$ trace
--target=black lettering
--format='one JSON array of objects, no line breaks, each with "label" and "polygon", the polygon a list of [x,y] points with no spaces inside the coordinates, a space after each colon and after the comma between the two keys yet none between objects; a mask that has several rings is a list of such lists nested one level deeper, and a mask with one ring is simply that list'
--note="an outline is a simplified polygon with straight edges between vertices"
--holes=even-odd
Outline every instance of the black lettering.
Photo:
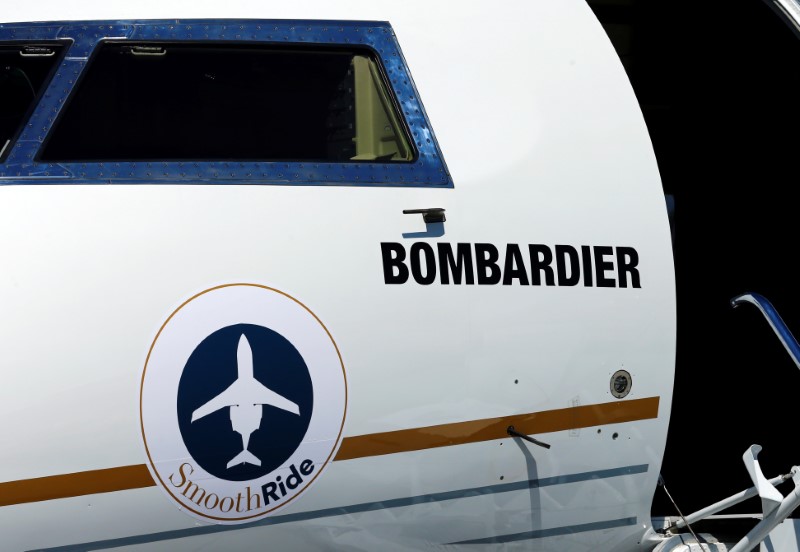
[{"label": "black lettering", "polygon": [[582,270],[584,282],[584,287],[593,287],[593,273],[591,255],[591,248],[588,246],[581,246],[582,261],[583,265]]},{"label": "black lettering", "polygon": [[538,244],[529,244],[529,252],[531,264],[531,285],[541,285],[541,273],[544,273],[545,282],[547,286],[551,286],[555,285],[554,273],[551,266],[552,260],[552,252],[546,245]]},{"label": "black lettering", "polygon": [[[555,251],[556,263],[558,278],[558,286],[576,286],[580,278],[579,263],[579,259],[577,251],[572,246],[566,245],[555,245]],[[569,275],[567,275],[567,264],[569,264]]]},{"label": "black lettering", "polygon": [[498,250],[493,244],[483,243],[476,243],[475,247],[477,271],[477,279],[478,285],[495,285],[501,281],[501,271],[497,263],[499,256]]},{"label": "black lettering", "polygon": [[301,463],[300,468],[300,473],[306,476],[310,475],[314,468],[313,463],[310,459],[306,459]]},{"label": "black lettering", "polygon": [[265,506],[270,503],[270,498],[277,502],[280,499],[277,495],[277,485],[273,482],[266,482],[262,487],[262,492],[264,499]]},{"label": "black lettering", "polygon": [[640,288],[640,277],[637,267],[639,260],[637,251],[633,248],[629,247],[617,247],[617,261],[619,276],[619,283],[620,287],[627,287],[628,279],[626,274],[630,273],[632,287],[636,288]]},{"label": "black lettering", "polygon": [[514,244],[507,244],[503,273],[503,285],[511,285],[514,278],[519,280],[520,285],[529,285],[529,283],[522,255],[518,245]]},{"label": "black lettering", "polygon": [[[381,249],[385,284],[405,284],[409,276],[409,271],[404,262],[406,255],[403,245],[399,243],[389,242],[381,242]],[[395,268],[397,273],[395,275]]]},{"label": "black lettering", "polygon": [[236,511],[239,512],[244,512],[241,508],[241,502],[243,497],[241,492],[239,492],[237,496],[236,505]]},{"label": "black lettering", "polygon": [[291,490],[295,489],[298,486],[303,482],[303,478],[299,475],[297,469],[293,463],[290,467],[291,474],[287,477],[286,482],[286,486]]},{"label": "black lettering", "polygon": [[277,482],[279,487],[281,496],[285,496],[286,494],[286,490],[284,486],[283,482],[281,482],[281,476],[278,476],[276,479]]},{"label": "black lettering", "polygon": [[[577,286],[582,278],[584,287],[641,287],[638,252],[631,247],[593,246],[584,245],[580,247],[562,244],[551,247],[543,244],[529,244],[530,274],[519,244],[506,244],[505,256],[501,264],[498,247],[490,243],[442,243],[433,244],[425,242],[411,243],[408,255],[403,244],[395,242],[381,242],[384,282],[388,284],[405,284],[411,278],[420,285],[430,285],[436,281],[438,269],[440,284],[469,285],[514,285],[516,280],[520,285]],[[169,478],[175,487],[182,487],[188,480],[187,473],[194,471],[189,464],[185,464]],[[295,476],[302,480],[301,471]]]},{"label": "black lettering", "polygon": [[596,271],[595,272],[597,284],[598,287],[615,287],[616,281],[612,278],[605,278],[605,272],[609,270],[613,271],[614,267],[613,261],[606,260],[604,258],[613,254],[613,248],[609,246],[595,246],[594,249],[595,267]]},{"label": "black lettering", "polygon": [[[428,243],[422,242],[418,242],[411,245],[410,256],[411,272],[416,282],[422,285],[430,285],[435,280],[436,274],[436,267],[434,251]],[[423,276],[422,265],[422,254],[424,254],[425,273]]]},{"label": "black lettering", "polygon": [[440,280],[442,284],[447,285],[450,283],[450,273],[452,273],[454,284],[461,284],[464,277],[466,285],[474,285],[474,273],[471,249],[470,244],[466,243],[460,243],[456,244],[456,253],[454,257],[452,247],[449,243],[440,243],[437,244],[439,262]]}]

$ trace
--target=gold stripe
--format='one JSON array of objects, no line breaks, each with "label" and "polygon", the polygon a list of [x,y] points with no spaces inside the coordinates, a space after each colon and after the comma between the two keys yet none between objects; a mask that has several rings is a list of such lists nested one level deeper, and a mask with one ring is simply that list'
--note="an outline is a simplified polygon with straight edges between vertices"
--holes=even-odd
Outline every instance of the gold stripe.
[{"label": "gold stripe", "polygon": [[[397,453],[508,438],[507,429],[510,424],[523,434],[539,434],[609,424],[656,418],[658,414],[659,397],[599,404],[434,426],[344,438],[335,461]],[[156,485],[146,465],[142,464],[0,483],[0,507],[4,506],[148,487]]]},{"label": "gold stripe", "polygon": [[156,485],[146,465],[136,465],[44,477],[0,483],[0,507],[9,505],[43,501],[64,498],[148,487]]},{"label": "gold stripe", "polygon": [[659,397],[649,398],[568,408],[504,417],[448,424],[344,438],[335,460],[343,460],[419,450],[508,438],[507,428],[512,425],[520,433],[531,435],[609,424],[656,418],[658,411]]}]

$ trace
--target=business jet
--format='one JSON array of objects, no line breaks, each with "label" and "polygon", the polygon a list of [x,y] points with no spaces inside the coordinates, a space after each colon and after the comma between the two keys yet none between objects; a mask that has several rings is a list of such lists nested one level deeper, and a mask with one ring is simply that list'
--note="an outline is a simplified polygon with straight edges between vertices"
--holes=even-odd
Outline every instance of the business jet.
[{"label": "business jet", "polygon": [[[742,550],[792,541],[797,490],[785,494],[777,487],[799,483],[797,473],[761,474],[757,445],[742,453],[754,485],[701,512],[650,517],[670,425],[676,344],[675,279],[668,212],[650,139],[626,72],[599,23],[583,0],[433,3],[342,0],[187,2],[156,0],[66,3],[42,0],[5,6],[0,27],[1,144],[0,165],[0,306],[0,367],[0,541],[2,550],[471,550],[524,549],[564,551]],[[727,542],[691,527],[738,500],[758,496],[766,504],[756,531]]]}]

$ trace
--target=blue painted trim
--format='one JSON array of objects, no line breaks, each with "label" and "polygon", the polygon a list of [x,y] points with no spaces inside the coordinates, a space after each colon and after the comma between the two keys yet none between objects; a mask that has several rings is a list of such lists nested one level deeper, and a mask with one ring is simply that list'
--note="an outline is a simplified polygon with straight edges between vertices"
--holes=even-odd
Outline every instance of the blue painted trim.
[{"label": "blue painted trim", "polygon": [[[65,56],[42,98],[0,169],[0,184],[133,184],[156,183],[213,184],[273,184],[419,187],[453,188],[453,184],[427,116],[390,24],[385,22],[282,20],[154,20],[61,22],[0,24],[0,41],[72,40]],[[389,163],[349,162],[345,163],[224,161],[214,162],[175,161],[79,163],[45,163],[37,161],[37,153],[71,91],[87,64],[90,54],[99,42],[108,39],[146,41],[197,41],[254,42],[278,44],[310,44],[369,47],[375,51],[383,66],[418,152],[415,162]]]},{"label": "blue painted trim", "polygon": [[757,307],[765,318],[784,347],[789,354],[795,364],[800,368],[800,346],[790,330],[770,301],[760,294],[756,293],[747,293],[731,298],[731,304],[734,308],[745,303],[750,303]]},{"label": "blue painted trim", "polygon": [[538,539],[563,535],[635,525],[638,518],[632,517],[589,523],[540,530],[536,530],[513,534],[447,543],[451,545],[486,544],[500,544],[525,540]]},{"label": "blue painted trim", "polygon": [[[648,469],[647,464],[627,466],[618,468],[562,475],[546,478],[421,495],[319,510],[267,517],[252,523],[237,525],[213,525],[119,538],[80,544],[41,549],[44,552],[88,551],[136,545],[218,533],[256,527],[283,524],[337,516],[343,516],[366,512],[467,498],[511,492],[564,484],[646,473]],[[560,531],[580,526],[571,526],[566,528],[554,528],[541,531]],[[605,523],[614,523],[621,520],[613,520]],[[542,538],[530,536],[525,538]],[[580,532],[575,530],[565,532]]]}]

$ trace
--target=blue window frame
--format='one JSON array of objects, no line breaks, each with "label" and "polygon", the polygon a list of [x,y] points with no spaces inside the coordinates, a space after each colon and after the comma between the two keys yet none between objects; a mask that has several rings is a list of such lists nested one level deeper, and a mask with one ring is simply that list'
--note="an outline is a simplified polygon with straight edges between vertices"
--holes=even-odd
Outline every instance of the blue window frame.
[{"label": "blue window frame", "polygon": [[[51,81],[0,168],[0,184],[136,183],[346,185],[350,186],[449,187],[453,185],[426,114],[390,24],[382,22],[235,20],[195,20],[143,21],[103,21],[0,24],[0,42],[65,41],[67,50]],[[57,161],[41,161],[42,149],[99,44],[123,41],[138,43],[260,44],[305,47],[360,48],[369,50],[382,67],[384,78],[394,96],[395,104],[415,151],[413,158],[399,162],[328,160],[184,160],[169,159],[74,161],[63,158]]]},{"label": "blue window frame", "polygon": [[4,161],[23,130],[24,125],[39,102],[43,92],[60,62],[65,50],[65,44],[56,42],[14,42],[4,43],[0,42],[0,162]]}]

